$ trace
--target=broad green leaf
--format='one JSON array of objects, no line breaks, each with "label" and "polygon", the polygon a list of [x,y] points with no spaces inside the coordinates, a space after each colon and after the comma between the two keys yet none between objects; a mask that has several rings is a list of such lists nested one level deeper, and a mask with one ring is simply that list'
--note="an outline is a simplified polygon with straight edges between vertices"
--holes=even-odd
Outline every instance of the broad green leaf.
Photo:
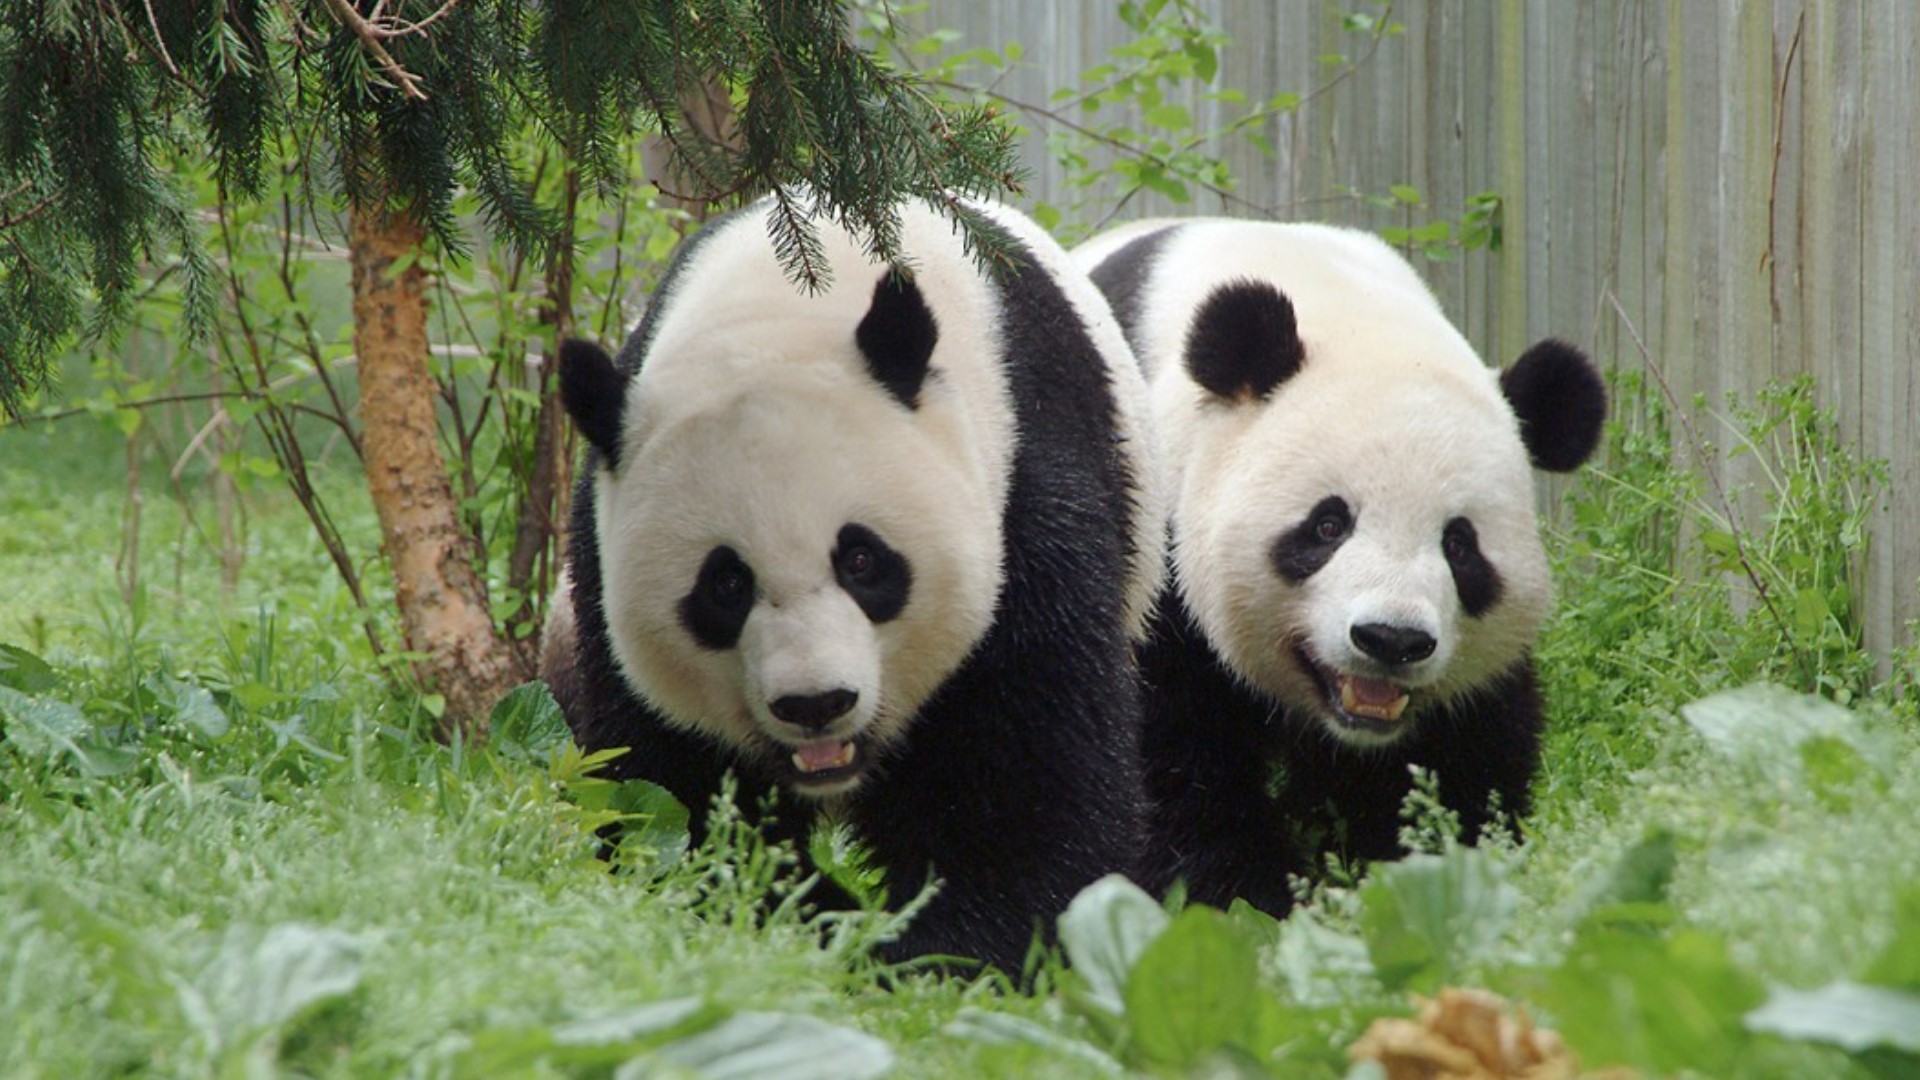
[{"label": "broad green leaf", "polygon": [[1910,885],[1901,892],[1897,900],[1893,920],[1893,937],[1878,959],[1869,967],[1865,975],[1866,980],[1876,984],[1920,992],[1920,885]]},{"label": "broad green leaf", "polygon": [[550,1028],[542,1026],[484,1028],[475,1032],[451,1062],[453,1078],[487,1080],[500,1076],[551,1075],[537,1070],[571,1067],[576,1075],[606,1075],[617,1066],[668,1042],[711,1027],[729,1015],[726,1010],[696,998],[677,998],[589,1016]]},{"label": "broad green leaf", "polygon": [[743,1011],[708,1029],[669,1044],[654,1053],[622,1065],[614,1074],[616,1080],[635,1080],[678,1075],[685,1069],[706,1080],[868,1080],[890,1071],[895,1057],[889,1045],[877,1038],[807,1016]]},{"label": "broad green leaf", "polygon": [[1841,739],[1827,736],[1816,736],[1801,743],[1799,747],[1801,774],[1808,788],[1830,809],[1844,813],[1853,805],[1850,793],[1858,781],[1872,772],[1872,767],[1856,748]]},{"label": "broad green leaf", "polygon": [[1442,855],[1415,854],[1399,862],[1375,867],[1360,893],[1364,908],[1360,922],[1370,958],[1382,981],[1390,988],[1432,992],[1458,977],[1464,967],[1477,958],[1489,956],[1506,927],[1517,901],[1517,892],[1507,880],[1507,867],[1489,852],[1476,848],[1456,848]]},{"label": "broad green leaf", "polygon": [[1389,193],[1397,202],[1410,206],[1418,206],[1422,204],[1423,198],[1421,191],[1416,187],[1403,184],[1396,184],[1389,187]]},{"label": "broad green leaf", "polygon": [[552,1028],[552,1040],[559,1045],[608,1045],[654,1038],[680,1028],[692,1025],[708,1026],[722,1015],[700,997],[681,997],[586,1017]]},{"label": "broad green leaf", "polygon": [[1120,1075],[1124,1070],[1120,1062],[1099,1047],[1021,1016],[972,1007],[962,1009],[942,1030],[948,1036],[993,1045],[1018,1045],[1029,1046],[1083,1062],[1109,1075]]},{"label": "broad green leaf", "polygon": [[99,777],[122,775],[139,762],[138,755],[121,747],[104,744],[95,739],[92,726],[78,706],[55,698],[29,696],[7,686],[0,686],[0,740],[10,744],[27,757],[50,761],[65,756],[84,776]]},{"label": "broad green leaf", "polygon": [[1845,708],[1816,696],[1801,694],[1771,684],[1756,684],[1712,695],[1681,707],[1682,715],[1716,753],[1781,782],[1801,780],[1802,746],[1813,739],[1834,739],[1859,748],[1863,737],[1858,717]]},{"label": "broad green leaf", "polygon": [[0,687],[5,687],[31,695],[43,694],[58,687],[61,680],[48,663],[33,653],[14,645],[0,644]]},{"label": "broad green leaf", "polygon": [[88,733],[89,725],[79,707],[58,699],[34,697],[5,686],[0,686],[0,718],[12,721],[0,729],[8,741],[28,756],[45,758],[63,749],[77,757],[84,756],[76,742]]},{"label": "broad green leaf", "polygon": [[1171,918],[1148,893],[1120,874],[1104,876],[1079,893],[1058,920],[1060,942],[1074,968],[1087,987],[1089,1001],[1111,1015],[1120,1015],[1125,1007],[1124,992],[1131,969],[1153,940],[1166,930]]},{"label": "broad green leaf", "polygon": [[1310,913],[1302,910],[1280,923],[1279,940],[1272,956],[1276,969],[1286,984],[1291,1001],[1307,1006],[1336,1006],[1356,999],[1363,993],[1371,991],[1377,980],[1366,942],[1358,936],[1332,927]]},{"label": "broad green leaf", "polygon": [[1533,996],[1554,1013],[1563,1036],[1582,1062],[1597,1065],[1625,1064],[1664,1074],[1689,1069],[1705,1075],[1723,1075],[1747,1039],[1743,1017],[1763,1000],[1764,992],[1757,981],[1734,966],[1720,937],[1686,929],[1662,938],[1636,928],[1624,930],[1590,924],[1582,928],[1562,965],[1545,975]]},{"label": "broad green leaf", "polygon": [[149,688],[157,700],[172,713],[172,719],[210,738],[219,738],[227,734],[231,727],[231,720],[216,702],[211,692],[205,688],[165,676],[160,676],[149,680]]},{"label": "broad green leaf", "polygon": [[1655,827],[1650,829],[1631,847],[1589,882],[1575,907],[1584,916],[1606,908],[1616,911],[1630,907],[1664,904],[1678,861],[1676,836],[1669,828]]},{"label": "broad green leaf", "polygon": [[630,817],[621,835],[622,847],[639,844],[661,862],[676,860],[685,852],[689,841],[690,815],[686,807],[666,789],[648,781],[633,779],[615,783],[608,807]]},{"label": "broad green leaf", "polygon": [[1832,1044],[1854,1053],[1875,1048],[1889,1048],[1920,1055],[1920,994],[1892,988],[1839,981],[1808,992],[1782,986],[1772,988],[1766,1003],[1745,1016],[1749,1030],[1802,1040]]},{"label": "broad green leaf", "polygon": [[1158,1062],[1179,1067],[1195,1065],[1211,1052],[1236,1043],[1244,1046],[1257,1015],[1258,965],[1254,951],[1222,912],[1203,906],[1186,907],[1140,955],[1126,982],[1124,996],[1129,1028],[1140,1051]]},{"label": "broad green leaf", "polygon": [[572,735],[564,715],[545,682],[533,681],[515,688],[502,697],[492,709],[489,717],[490,745],[496,752],[510,759],[545,764],[551,761],[555,750],[571,744]]},{"label": "broad green leaf", "polygon": [[257,927],[230,927],[193,984],[228,1042],[283,1027],[316,1004],[351,993],[359,985],[367,940],[355,934],[306,924],[292,923],[273,926],[262,932]]}]

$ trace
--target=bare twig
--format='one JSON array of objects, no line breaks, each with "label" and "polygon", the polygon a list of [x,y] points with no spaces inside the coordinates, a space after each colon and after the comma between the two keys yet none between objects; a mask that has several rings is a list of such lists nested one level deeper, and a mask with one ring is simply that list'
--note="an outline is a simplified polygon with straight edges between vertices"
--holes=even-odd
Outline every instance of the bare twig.
[{"label": "bare twig", "polygon": [[[1768,199],[1768,244],[1761,257],[1759,270],[1764,271],[1775,265],[1776,217],[1775,210],[1783,151],[1786,93],[1797,53],[1801,43],[1806,13],[1803,7],[1799,14],[1776,88],[1774,106],[1775,111]],[[1777,324],[1778,302],[1777,295],[1774,299]]]},{"label": "bare twig", "polygon": [[[16,214],[7,214],[0,217],[0,232],[4,232],[29,221],[46,211],[55,201],[54,195],[49,194],[30,207]],[[22,185],[17,191],[24,189],[26,185]]]},{"label": "bare twig", "polygon": [[180,69],[171,57],[159,26],[152,0],[145,0],[145,9],[149,25],[153,32],[155,41],[160,57],[170,74],[178,78],[181,74]]},{"label": "bare twig", "polygon": [[420,24],[411,24],[401,30],[388,25],[377,25],[361,15],[348,0],[325,0],[327,8],[339,23],[351,31],[405,97],[423,102],[428,96],[421,87],[419,77],[406,70],[388,51],[383,42],[414,32],[440,17],[453,6],[453,0]]}]

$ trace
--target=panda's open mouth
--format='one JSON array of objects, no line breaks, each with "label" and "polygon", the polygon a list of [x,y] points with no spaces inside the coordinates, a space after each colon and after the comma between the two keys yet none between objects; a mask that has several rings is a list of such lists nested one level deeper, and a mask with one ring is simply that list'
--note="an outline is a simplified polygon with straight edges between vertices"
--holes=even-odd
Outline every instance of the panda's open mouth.
[{"label": "panda's open mouth", "polygon": [[1401,729],[1401,720],[1411,701],[1411,695],[1407,689],[1391,681],[1337,670],[1318,662],[1303,647],[1296,647],[1296,659],[1312,676],[1326,698],[1333,714],[1345,727],[1375,735],[1397,735]]},{"label": "panda's open mouth", "polygon": [[870,758],[869,749],[856,739],[822,738],[783,748],[789,752],[786,762],[790,769],[787,779],[790,784],[803,792],[826,788],[843,790],[859,779],[866,771]]}]

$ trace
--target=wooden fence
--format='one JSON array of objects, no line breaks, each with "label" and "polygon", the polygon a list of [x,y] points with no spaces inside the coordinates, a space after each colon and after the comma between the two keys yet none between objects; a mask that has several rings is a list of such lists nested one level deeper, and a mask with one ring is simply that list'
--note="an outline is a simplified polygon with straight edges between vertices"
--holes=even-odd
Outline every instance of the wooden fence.
[{"label": "wooden fence", "polygon": [[[1266,210],[1280,217],[1337,220],[1376,228],[1460,216],[1465,199],[1490,190],[1502,198],[1503,249],[1421,264],[1449,312],[1490,359],[1508,362],[1529,342],[1550,334],[1583,343],[1606,365],[1642,368],[1641,341],[1699,432],[1726,449],[1732,429],[1691,406],[1697,393],[1719,414],[1729,393],[1749,402],[1767,381],[1808,374],[1857,452],[1890,466],[1864,555],[1863,616],[1869,643],[1882,654],[1909,639],[1920,576],[1920,222],[1920,2],[1896,0],[1398,0],[1388,15],[1405,29],[1377,41],[1342,25],[1342,15],[1386,8],[1353,0],[1202,0],[1204,11],[1232,37],[1215,83],[1261,99],[1288,89],[1307,96],[1299,109],[1265,125],[1271,158],[1242,140],[1207,148],[1232,163],[1240,204],[1204,195],[1182,208],[1153,197],[1128,204],[1121,215]],[[1132,38],[1111,1],[935,0],[916,25],[957,29],[965,46],[1023,45],[1025,57],[997,89],[1037,104]],[[1070,196],[1038,133],[1027,146],[1034,198],[1064,203]],[[1395,210],[1378,204],[1395,184],[1418,189],[1423,206]],[[1229,107],[1189,99],[1203,130],[1226,120]]]}]

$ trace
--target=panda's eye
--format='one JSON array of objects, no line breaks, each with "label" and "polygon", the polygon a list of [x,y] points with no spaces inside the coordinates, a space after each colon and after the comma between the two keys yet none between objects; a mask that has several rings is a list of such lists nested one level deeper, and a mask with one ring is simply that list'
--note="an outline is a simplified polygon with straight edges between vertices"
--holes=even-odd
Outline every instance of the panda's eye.
[{"label": "panda's eye", "polygon": [[708,582],[708,598],[715,605],[724,609],[736,608],[752,596],[752,579],[745,567],[736,566],[724,569],[712,575]]},{"label": "panda's eye", "polygon": [[1443,531],[1442,542],[1443,555],[1450,563],[1457,564],[1478,555],[1477,534],[1471,522],[1463,517],[1450,519]]},{"label": "panda's eye", "polygon": [[678,609],[681,624],[700,646],[723,652],[736,646],[755,602],[755,576],[751,568],[733,548],[721,544],[709,551],[698,572],[690,590],[679,602]]},{"label": "panda's eye", "polygon": [[1350,521],[1343,506],[1339,511],[1328,511],[1316,516],[1313,522],[1313,534],[1315,539],[1323,543],[1332,543],[1344,538],[1350,527]]},{"label": "panda's eye", "polygon": [[873,623],[883,623],[898,617],[904,609],[911,591],[913,576],[908,560],[876,532],[859,523],[847,523],[839,531],[831,558],[837,581]]},{"label": "panda's eye", "polygon": [[864,583],[872,581],[878,568],[878,562],[873,552],[865,546],[857,546],[843,554],[843,564],[846,575],[854,581]]},{"label": "panda's eye", "polygon": [[1324,567],[1352,534],[1355,520],[1353,509],[1338,495],[1323,498],[1296,524],[1277,538],[1270,553],[1273,567],[1281,577],[1296,583],[1304,581]]}]

